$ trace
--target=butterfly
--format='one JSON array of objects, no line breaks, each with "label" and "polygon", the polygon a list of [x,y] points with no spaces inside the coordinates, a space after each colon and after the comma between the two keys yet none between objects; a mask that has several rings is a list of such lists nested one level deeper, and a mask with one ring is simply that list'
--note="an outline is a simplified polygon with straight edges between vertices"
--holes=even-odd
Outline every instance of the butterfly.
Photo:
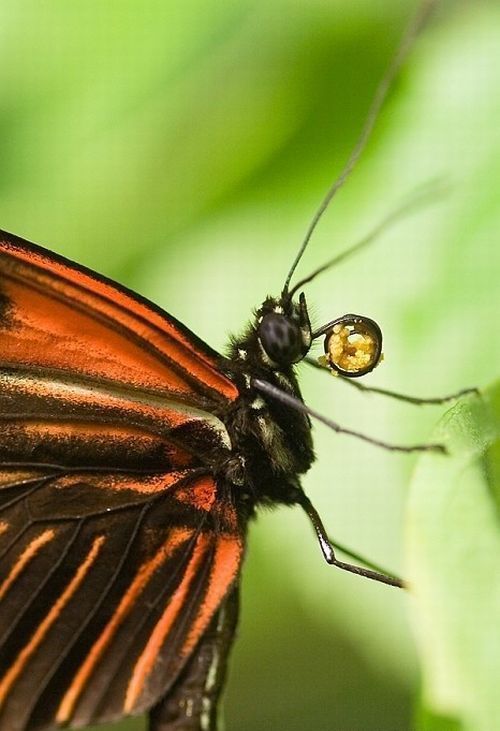
[{"label": "butterfly", "polygon": [[[301,504],[311,517],[328,561],[374,578],[377,573],[337,561],[314,508],[300,487],[298,476],[307,470],[314,459],[309,416],[304,412],[293,365],[306,355],[314,338],[303,293],[296,302],[288,291],[264,302],[245,334],[232,343],[230,358],[218,355],[175,319],[123,287],[11,234],[0,232],[1,350],[0,387],[0,568],[1,650],[0,661],[0,730],[44,729],[67,724],[82,726],[151,710],[153,729],[174,728],[182,716],[185,728],[213,728],[218,697],[237,618],[238,584],[248,522],[260,504]],[[375,347],[371,366],[347,353],[339,370],[353,365],[364,373],[379,359],[381,342],[374,322],[347,315],[327,327],[329,351],[339,347],[339,332],[349,338],[350,328]]]},{"label": "butterfly", "polygon": [[[228,356],[219,355],[176,319],[137,294],[85,268],[8,233],[0,231],[0,534],[0,731],[34,731],[69,725],[79,727],[148,712],[152,731],[216,729],[218,703],[238,615],[238,586],[249,522],[261,505],[300,505],[310,517],[326,560],[334,566],[400,587],[399,579],[339,560],[316,511],[299,482],[314,460],[310,416],[320,418],[337,431],[348,431],[303,404],[294,366],[307,358],[312,342],[325,336],[323,367],[349,378],[371,371],[381,359],[382,334],[374,321],[357,315],[344,315],[315,330],[311,325],[303,286],[338,260],[338,256],[292,287],[291,278],[323,211],[351,170],[369,134],[383,97],[379,95],[345,170],[331,188],[312,223],[279,296],[266,298],[243,334],[231,341]],[[399,54],[383,84],[394,75],[402,60]]]}]

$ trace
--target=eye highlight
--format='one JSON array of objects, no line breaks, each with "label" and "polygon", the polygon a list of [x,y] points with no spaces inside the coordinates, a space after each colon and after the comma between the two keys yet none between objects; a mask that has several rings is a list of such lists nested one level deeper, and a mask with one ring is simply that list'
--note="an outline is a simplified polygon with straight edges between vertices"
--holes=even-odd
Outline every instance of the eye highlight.
[{"label": "eye highlight", "polygon": [[263,348],[270,359],[276,363],[283,365],[291,364],[300,361],[304,354],[304,347],[299,326],[290,318],[278,313],[268,313],[263,318],[258,327],[258,335]]}]

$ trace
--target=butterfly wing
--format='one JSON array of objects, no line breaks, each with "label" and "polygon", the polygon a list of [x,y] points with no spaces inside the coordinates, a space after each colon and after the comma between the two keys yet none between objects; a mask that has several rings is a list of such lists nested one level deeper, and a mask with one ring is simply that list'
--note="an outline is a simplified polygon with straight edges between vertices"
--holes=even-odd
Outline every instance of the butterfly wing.
[{"label": "butterfly wing", "polygon": [[3,361],[33,369],[66,371],[76,376],[116,381],[137,388],[152,388],[160,392],[174,393],[193,402],[234,400],[238,394],[234,384],[219,371],[220,357],[179,322],[136,294],[87,269],[5,232],[0,232],[0,313]]},{"label": "butterfly wing", "polygon": [[230,440],[220,416],[239,392],[221,370],[221,359],[180,324],[144,300],[98,276],[7,234],[0,235],[0,418],[2,425],[0,456],[0,731],[30,731],[69,723],[81,725],[149,710],[172,689],[238,575],[243,549],[243,531],[224,485],[216,482],[209,466],[229,452]]},{"label": "butterfly wing", "polygon": [[218,701],[224,682],[227,666],[227,661],[237,624],[239,593],[237,585],[224,601],[211,623],[171,692],[150,712],[150,731],[214,731],[218,730]]}]

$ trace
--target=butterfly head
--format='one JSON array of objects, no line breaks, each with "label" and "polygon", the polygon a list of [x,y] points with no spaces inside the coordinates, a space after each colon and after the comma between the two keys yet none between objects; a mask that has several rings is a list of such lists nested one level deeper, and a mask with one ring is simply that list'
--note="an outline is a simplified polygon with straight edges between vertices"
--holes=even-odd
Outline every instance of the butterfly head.
[{"label": "butterfly head", "polygon": [[257,337],[261,353],[269,366],[279,368],[290,366],[302,360],[308,352],[312,342],[312,332],[305,297],[302,292],[297,303],[288,298],[267,298],[257,313]]},{"label": "butterfly head", "polygon": [[277,299],[268,297],[257,313],[257,322],[256,333],[261,357],[267,366],[276,369],[286,368],[299,362],[305,358],[314,339],[325,335],[324,347],[325,355],[319,359],[319,363],[334,372],[347,377],[358,377],[364,375],[374,369],[382,359],[382,333],[377,323],[370,318],[353,314],[343,315],[313,333],[311,326],[305,296],[302,292],[297,303],[288,297]]}]

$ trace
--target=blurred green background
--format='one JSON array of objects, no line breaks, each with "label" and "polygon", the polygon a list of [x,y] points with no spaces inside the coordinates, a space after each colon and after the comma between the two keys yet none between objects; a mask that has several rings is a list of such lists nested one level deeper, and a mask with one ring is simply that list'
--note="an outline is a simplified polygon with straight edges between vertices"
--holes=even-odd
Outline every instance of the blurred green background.
[{"label": "blurred green background", "polygon": [[[223,349],[230,333],[239,331],[266,293],[277,294],[316,206],[354,144],[373,94],[415,4],[401,0],[251,0],[185,0],[25,1],[0,4],[0,226],[90,266],[130,286],[164,307],[216,348]],[[360,166],[323,221],[300,268],[302,276],[357,239],[422,183],[443,176],[448,195],[389,230],[369,251],[325,275],[306,288],[316,325],[349,311],[367,314],[380,322],[385,334],[385,363],[365,382],[419,395],[441,395],[467,385],[485,386],[493,379],[498,361],[500,186],[500,7],[497,0],[445,1],[397,80]],[[309,525],[299,510],[263,514],[250,532],[239,637],[233,653],[225,702],[227,730],[403,731],[426,727],[425,712],[418,712],[421,680],[409,622],[409,598],[397,591],[337,572],[324,564]],[[404,572],[403,530],[405,498],[414,459],[386,453],[314,425],[318,460],[303,483],[334,537],[395,571]],[[397,442],[424,441],[440,412],[366,396],[303,365],[302,386],[306,401],[343,424]],[[122,731],[145,728],[143,720],[116,724]]]}]

